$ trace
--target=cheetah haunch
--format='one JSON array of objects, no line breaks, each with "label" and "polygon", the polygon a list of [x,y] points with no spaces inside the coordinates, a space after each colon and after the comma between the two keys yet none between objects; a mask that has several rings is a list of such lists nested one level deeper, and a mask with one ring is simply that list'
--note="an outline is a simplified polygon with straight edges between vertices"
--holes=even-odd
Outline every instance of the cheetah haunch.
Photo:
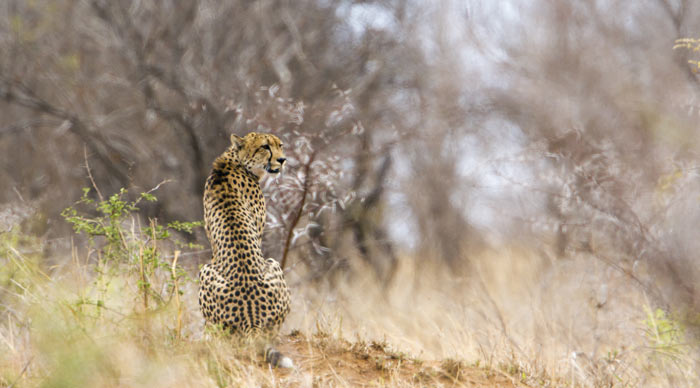
[{"label": "cheetah haunch", "polygon": [[[208,323],[219,325],[235,334],[249,335],[254,334],[276,334],[290,310],[290,292],[284,279],[282,269],[274,259],[263,259],[261,249],[262,237],[266,214],[266,207],[259,183],[260,179],[265,172],[276,174],[280,172],[285,161],[280,139],[273,135],[252,132],[243,137],[231,136],[231,146],[213,162],[213,169],[206,182],[203,201],[205,229],[212,248],[212,262],[203,266],[199,274],[200,283],[199,304],[205,319]],[[266,356],[274,364],[282,358],[278,352],[268,349]]]}]

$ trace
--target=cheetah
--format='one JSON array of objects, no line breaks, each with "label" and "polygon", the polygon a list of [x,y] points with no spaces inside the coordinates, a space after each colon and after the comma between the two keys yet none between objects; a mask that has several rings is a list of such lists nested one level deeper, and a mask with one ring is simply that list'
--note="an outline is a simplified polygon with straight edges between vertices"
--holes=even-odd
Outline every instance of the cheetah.
[{"label": "cheetah", "polygon": [[[285,160],[280,139],[273,135],[252,132],[243,137],[231,135],[231,146],[214,161],[212,170],[206,182],[203,199],[205,231],[212,247],[212,262],[201,267],[200,276],[199,304],[206,322],[220,326],[235,334],[246,336],[262,334],[275,335],[290,311],[290,292],[284,279],[282,269],[276,260],[263,258],[261,248],[263,231],[266,215],[266,206],[259,182],[264,173],[277,174],[282,170]],[[270,348],[266,352],[266,358],[273,364],[287,358]]]}]

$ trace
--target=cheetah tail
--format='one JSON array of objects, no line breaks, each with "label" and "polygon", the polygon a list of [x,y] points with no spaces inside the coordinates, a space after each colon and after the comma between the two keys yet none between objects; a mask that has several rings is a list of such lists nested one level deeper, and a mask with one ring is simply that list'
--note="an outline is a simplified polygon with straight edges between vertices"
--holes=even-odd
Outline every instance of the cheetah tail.
[{"label": "cheetah tail", "polygon": [[290,369],[294,368],[294,364],[290,358],[282,354],[281,352],[270,346],[265,349],[265,361],[269,363],[274,367]]}]

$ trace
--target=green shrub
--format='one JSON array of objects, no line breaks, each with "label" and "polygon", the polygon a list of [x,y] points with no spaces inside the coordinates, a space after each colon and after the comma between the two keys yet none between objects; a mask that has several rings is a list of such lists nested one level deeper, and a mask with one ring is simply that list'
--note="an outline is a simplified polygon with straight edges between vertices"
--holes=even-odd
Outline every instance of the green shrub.
[{"label": "green shrub", "polygon": [[[157,219],[149,219],[148,226],[142,226],[137,214],[141,201],[154,202],[158,200],[151,192],[142,193],[134,200],[127,200],[128,191],[123,189],[105,199],[97,201],[90,198],[90,188],[84,188],[82,197],[72,206],[65,209],[62,214],[65,220],[71,224],[76,233],[87,236],[89,246],[96,258],[95,270],[98,275],[95,280],[103,295],[107,293],[111,276],[101,276],[125,270],[130,274],[136,276],[145,311],[151,307],[151,301],[155,301],[156,308],[168,303],[176,291],[177,279],[189,279],[187,273],[179,266],[163,254],[162,244],[169,243],[178,248],[194,249],[202,247],[192,243],[186,244],[174,237],[174,232],[192,234],[196,228],[203,226],[201,221],[189,222],[174,221],[165,226],[158,224]],[[102,298],[79,302],[100,306]],[[165,287],[160,284],[156,287],[158,277],[165,278]],[[175,251],[174,259],[180,252]]]}]

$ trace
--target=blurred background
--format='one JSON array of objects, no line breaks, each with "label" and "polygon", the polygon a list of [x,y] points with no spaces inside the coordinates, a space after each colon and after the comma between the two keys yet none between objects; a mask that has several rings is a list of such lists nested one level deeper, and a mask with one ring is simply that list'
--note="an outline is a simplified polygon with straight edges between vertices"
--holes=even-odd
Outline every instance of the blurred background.
[{"label": "blurred background", "polygon": [[[564,325],[543,326],[538,335],[587,322],[585,333],[609,333],[610,327],[598,327],[600,314],[642,302],[675,315],[693,339],[700,324],[699,151],[700,87],[697,42],[677,40],[699,37],[700,2],[687,0],[504,1],[320,0],[201,1],[5,0],[0,5],[0,228],[20,224],[29,233],[42,237],[48,255],[69,248],[70,227],[58,215],[94,183],[106,196],[125,187],[135,194],[167,181],[155,193],[159,201],[142,207],[142,215],[162,221],[202,219],[202,189],[213,159],[228,147],[230,133],[271,132],[282,138],[289,161],[284,175],[262,181],[268,202],[265,254],[283,261],[294,284],[318,284],[353,278],[395,288],[420,283],[422,268],[445,268],[444,275],[493,291],[492,307],[520,292],[514,285],[520,279],[530,303],[548,305],[572,303],[560,289],[587,286],[582,309],[595,312],[588,322],[573,311]],[[516,348],[523,348],[503,312],[506,306],[487,313]],[[193,238],[206,247],[190,260],[199,265],[211,257],[202,231]],[[399,276],[405,262],[416,268],[409,277]]]}]

